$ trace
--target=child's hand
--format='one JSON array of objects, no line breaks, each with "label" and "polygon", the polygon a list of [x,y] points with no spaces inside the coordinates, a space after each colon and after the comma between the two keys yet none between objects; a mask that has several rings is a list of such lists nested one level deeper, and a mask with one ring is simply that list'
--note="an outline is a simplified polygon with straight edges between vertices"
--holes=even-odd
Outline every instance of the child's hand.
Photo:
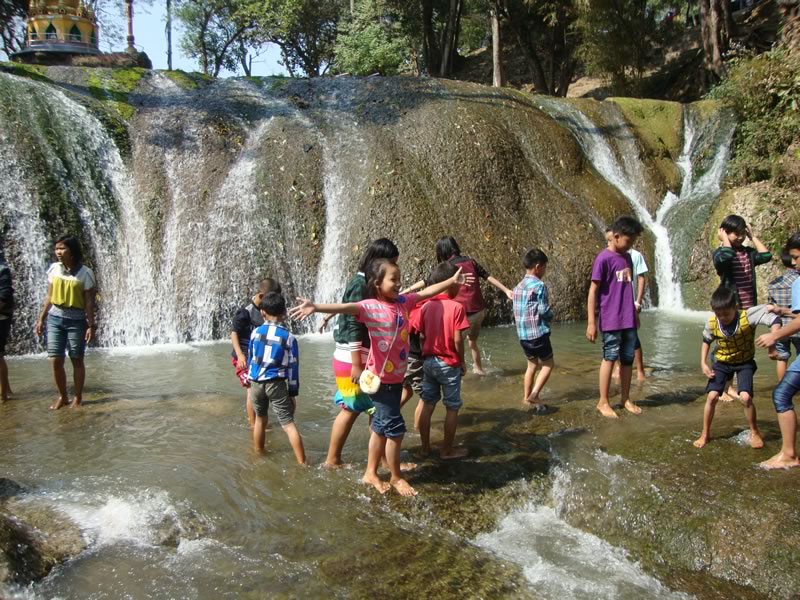
[{"label": "child's hand", "polygon": [[507,298],[511,301],[513,301],[514,297],[513,295],[513,291],[509,290],[507,290],[506,293]]},{"label": "child's hand", "polygon": [[454,283],[461,285],[468,286],[472,286],[475,282],[475,276],[470,273],[463,273],[460,266],[452,278]]},{"label": "child's hand", "polygon": [[757,347],[765,348],[769,348],[774,346],[778,338],[773,334],[763,334],[757,338],[755,342]]},{"label": "child's hand", "polygon": [[361,366],[353,365],[351,367],[351,379],[353,383],[358,384],[361,375],[364,370],[365,369]]},{"label": "child's hand", "polygon": [[589,342],[594,343],[597,337],[597,327],[594,323],[587,325],[586,337]]},{"label": "child's hand", "polygon": [[778,360],[778,348],[774,345],[767,348],[767,357],[768,355],[770,360]]},{"label": "child's hand", "polygon": [[713,370],[707,363],[703,363],[702,366],[702,370],[705,376],[709,379],[713,379],[715,378],[715,374]]},{"label": "child's hand", "polygon": [[718,238],[722,245],[722,246],[729,247],[731,246],[727,233],[721,226],[718,230]]},{"label": "child's hand", "polygon": [[323,334],[329,322],[333,315],[327,315],[323,320],[319,328],[318,329],[319,334]]},{"label": "child's hand", "polygon": [[289,310],[289,317],[294,320],[299,320],[301,321],[305,319],[316,311],[316,306],[310,300],[302,298],[296,298],[301,303]]},{"label": "child's hand", "polygon": [[243,356],[241,356],[237,358],[237,366],[238,368],[243,370],[247,368],[246,358]]}]

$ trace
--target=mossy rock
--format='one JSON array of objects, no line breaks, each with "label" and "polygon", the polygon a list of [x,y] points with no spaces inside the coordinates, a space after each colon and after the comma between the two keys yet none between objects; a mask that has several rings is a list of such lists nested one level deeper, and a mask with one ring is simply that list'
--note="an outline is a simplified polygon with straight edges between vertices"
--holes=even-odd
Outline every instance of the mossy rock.
[{"label": "mossy rock", "polygon": [[124,120],[129,120],[135,113],[135,109],[129,102],[129,94],[134,90],[147,70],[137,67],[117,69],[92,69],[87,75],[87,87],[90,94],[98,100],[109,106]]},{"label": "mossy rock", "polygon": [[187,72],[180,70],[166,70],[158,72],[168,78],[181,88],[185,90],[193,90],[211,83],[214,80],[206,74],[194,72]]},{"label": "mossy rock", "polygon": [[0,62],[0,71],[42,82],[52,82],[47,76],[47,67],[40,65],[34,65],[10,62]]}]

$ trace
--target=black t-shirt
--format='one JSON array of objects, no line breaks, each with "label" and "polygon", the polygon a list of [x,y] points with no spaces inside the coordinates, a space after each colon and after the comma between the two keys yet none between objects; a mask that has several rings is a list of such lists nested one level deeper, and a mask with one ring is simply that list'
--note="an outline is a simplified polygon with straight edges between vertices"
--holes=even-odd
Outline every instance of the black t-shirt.
[{"label": "black t-shirt", "polygon": [[[240,346],[244,355],[247,357],[250,338],[253,329],[263,324],[264,320],[258,308],[251,302],[247,305],[237,310],[232,321],[231,330],[236,332],[238,335]],[[236,353],[232,350],[232,357],[236,358]]]}]

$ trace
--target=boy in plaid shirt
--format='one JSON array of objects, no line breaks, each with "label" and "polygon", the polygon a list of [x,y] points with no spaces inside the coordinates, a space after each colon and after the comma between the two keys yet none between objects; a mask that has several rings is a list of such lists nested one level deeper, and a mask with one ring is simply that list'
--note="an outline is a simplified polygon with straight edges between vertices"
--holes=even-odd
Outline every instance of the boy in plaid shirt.
[{"label": "boy in plaid shirt", "polygon": [[[531,406],[537,414],[546,413],[547,407],[539,401],[539,394],[549,378],[554,364],[552,347],[550,340],[550,325],[553,316],[548,300],[547,288],[541,280],[546,271],[548,258],[540,249],[530,249],[523,258],[523,264],[526,270],[526,277],[513,289],[513,312],[519,340],[528,362],[524,380],[524,392],[523,403]],[[541,365],[541,370],[536,378],[536,371]]]},{"label": "boy in plaid shirt", "polygon": [[[782,315],[782,326],[785,327],[792,319],[792,284],[800,277],[800,273],[793,267],[792,259],[785,247],[782,252],[781,259],[787,270],[768,284],[767,303],[780,310],[773,310]],[[776,341],[777,357],[777,371],[778,381],[782,380],[786,372],[788,361],[791,356],[791,346],[794,346],[796,355],[800,355],[800,338],[798,334]]]}]

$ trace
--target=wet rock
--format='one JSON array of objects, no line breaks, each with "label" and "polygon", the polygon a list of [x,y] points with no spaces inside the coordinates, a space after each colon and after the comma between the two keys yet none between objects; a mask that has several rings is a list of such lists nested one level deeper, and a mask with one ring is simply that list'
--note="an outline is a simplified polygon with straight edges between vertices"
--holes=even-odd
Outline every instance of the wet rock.
[{"label": "wet rock", "polygon": [[193,509],[181,509],[175,514],[164,515],[162,521],[155,526],[155,542],[159,545],[177,548],[182,540],[195,540],[207,536],[210,530],[209,523]]},{"label": "wet rock", "polygon": [[26,488],[14,481],[6,478],[0,478],[0,501],[5,499],[23,494],[27,492]]}]

